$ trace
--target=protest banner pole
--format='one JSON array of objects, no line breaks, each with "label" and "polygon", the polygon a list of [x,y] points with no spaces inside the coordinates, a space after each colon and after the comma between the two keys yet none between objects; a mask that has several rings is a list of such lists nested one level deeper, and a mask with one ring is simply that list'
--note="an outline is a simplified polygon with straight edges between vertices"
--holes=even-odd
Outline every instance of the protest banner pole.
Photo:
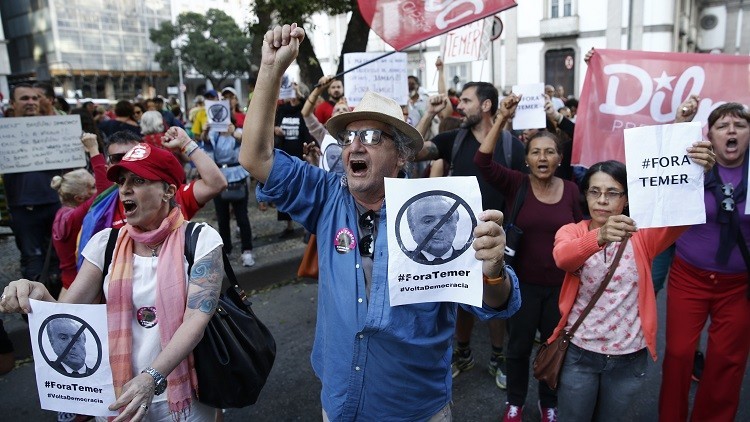
[{"label": "protest banner pole", "polygon": [[[332,80],[340,77],[347,73],[360,68],[367,65],[379,60],[395,53],[399,51],[394,50],[377,57],[366,62],[360,64],[350,69],[344,70],[344,71],[333,76]],[[320,86],[319,82],[312,88],[314,89]]]}]

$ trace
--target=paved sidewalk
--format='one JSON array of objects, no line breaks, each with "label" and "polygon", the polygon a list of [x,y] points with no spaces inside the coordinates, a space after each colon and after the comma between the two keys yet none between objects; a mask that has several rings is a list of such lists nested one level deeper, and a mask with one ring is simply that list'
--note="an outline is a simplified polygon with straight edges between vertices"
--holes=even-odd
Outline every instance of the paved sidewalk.
[{"label": "paved sidewalk", "polygon": [[[272,274],[276,279],[280,276],[294,277],[306,245],[303,241],[304,229],[295,222],[295,236],[280,240],[278,236],[286,226],[286,222],[277,221],[276,208],[270,207],[263,213],[258,209],[255,197],[254,182],[250,191],[250,199],[248,209],[253,235],[253,242],[256,265],[249,268],[243,267],[240,260],[241,248],[239,237],[234,220],[232,220],[233,250],[230,260],[241,285],[248,291],[265,287],[272,282],[269,278]],[[8,227],[0,227],[0,292],[9,282],[21,278],[19,261],[20,256],[11,231]],[[10,315],[0,314],[6,329],[15,345],[17,358],[25,358],[30,356],[27,325],[20,315]],[[197,213],[192,221],[205,222],[218,229],[213,201],[211,201]]]}]

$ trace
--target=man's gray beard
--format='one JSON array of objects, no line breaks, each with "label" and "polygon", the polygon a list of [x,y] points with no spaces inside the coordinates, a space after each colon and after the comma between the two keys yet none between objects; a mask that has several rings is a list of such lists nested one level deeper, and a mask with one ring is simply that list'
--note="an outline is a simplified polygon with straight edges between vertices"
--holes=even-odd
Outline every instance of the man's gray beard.
[{"label": "man's gray beard", "polygon": [[471,129],[481,121],[481,116],[477,115],[478,116],[466,116],[465,120],[461,122],[460,127],[460,128],[465,129]]}]

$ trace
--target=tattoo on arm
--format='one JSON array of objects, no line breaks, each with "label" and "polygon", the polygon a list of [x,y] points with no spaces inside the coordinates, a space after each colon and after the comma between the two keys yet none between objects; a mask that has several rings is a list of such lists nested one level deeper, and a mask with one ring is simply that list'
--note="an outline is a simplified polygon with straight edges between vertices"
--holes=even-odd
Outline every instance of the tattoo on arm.
[{"label": "tattoo on arm", "polygon": [[439,158],[439,151],[437,147],[434,143],[430,142],[425,144],[424,150],[422,151],[423,157],[423,159],[428,160],[434,160]]},{"label": "tattoo on arm", "polygon": [[221,246],[219,246],[204,257],[194,263],[189,276],[189,291],[192,287],[193,291],[189,293],[187,302],[188,308],[198,310],[205,313],[210,314],[214,311],[218,303],[223,275],[223,263],[221,251]]}]

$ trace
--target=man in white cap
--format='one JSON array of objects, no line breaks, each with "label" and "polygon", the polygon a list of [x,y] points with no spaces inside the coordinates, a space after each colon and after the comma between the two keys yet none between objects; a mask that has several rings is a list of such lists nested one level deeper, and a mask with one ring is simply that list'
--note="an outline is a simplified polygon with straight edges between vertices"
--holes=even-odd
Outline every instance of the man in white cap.
[{"label": "man in white cap", "polygon": [[[328,173],[273,148],[273,121],[270,117],[277,101],[281,78],[298,53],[299,45],[304,39],[304,31],[295,25],[286,25],[266,32],[263,44],[261,65],[243,134],[240,163],[260,181],[257,194],[260,201],[271,201],[310,231],[318,235],[319,276],[317,325],[312,357],[313,368],[322,383],[323,421],[378,420],[409,420],[450,421],[452,340],[457,304],[448,302],[424,303],[391,307],[388,294],[388,253],[384,177],[395,177],[423,144],[420,134],[403,120],[402,108],[393,100],[372,92],[366,93],[355,110],[331,118],[326,125],[343,149],[344,175]],[[505,237],[501,227],[502,212],[488,209],[479,215],[480,222],[474,232],[475,257],[481,261],[485,280],[482,307],[465,307],[481,318],[508,317],[521,305],[515,273],[503,261]]]}]

